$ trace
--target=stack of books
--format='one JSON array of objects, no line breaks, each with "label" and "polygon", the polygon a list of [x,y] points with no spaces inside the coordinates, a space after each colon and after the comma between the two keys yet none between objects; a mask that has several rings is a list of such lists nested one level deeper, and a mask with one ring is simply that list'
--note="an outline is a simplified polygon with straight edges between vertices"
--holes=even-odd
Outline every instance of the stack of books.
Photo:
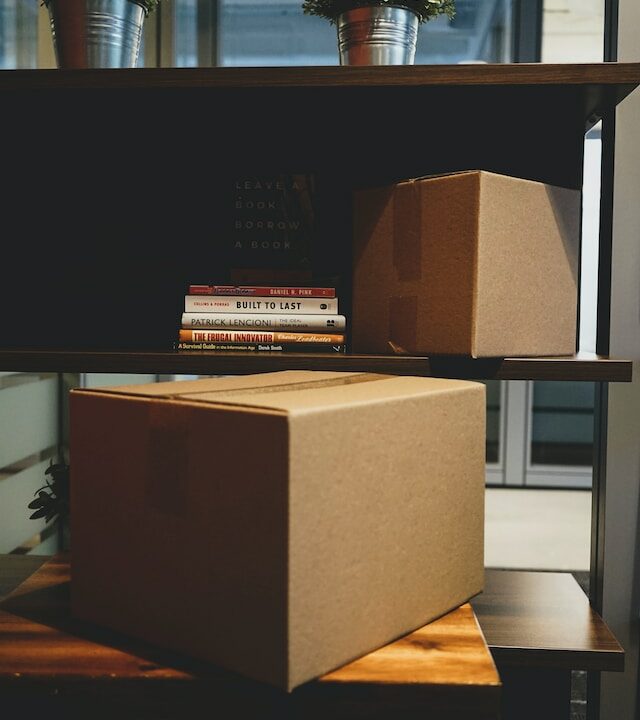
[{"label": "stack of books", "polygon": [[187,291],[176,347],[178,351],[221,351],[335,353],[346,352],[346,316],[338,313],[338,299],[335,287],[220,285],[202,285],[190,284]]}]

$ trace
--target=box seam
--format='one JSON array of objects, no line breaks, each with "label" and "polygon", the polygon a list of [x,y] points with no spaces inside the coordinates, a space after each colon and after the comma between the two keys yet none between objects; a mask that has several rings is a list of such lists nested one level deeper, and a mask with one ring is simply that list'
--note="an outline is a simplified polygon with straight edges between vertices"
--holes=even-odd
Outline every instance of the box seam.
[{"label": "box seam", "polygon": [[475,232],[476,242],[473,243],[472,272],[471,324],[471,336],[470,348],[472,357],[477,357],[478,313],[477,301],[479,288],[479,258],[480,244],[482,240],[480,233],[481,200],[482,190],[482,173],[478,173],[475,197]]}]

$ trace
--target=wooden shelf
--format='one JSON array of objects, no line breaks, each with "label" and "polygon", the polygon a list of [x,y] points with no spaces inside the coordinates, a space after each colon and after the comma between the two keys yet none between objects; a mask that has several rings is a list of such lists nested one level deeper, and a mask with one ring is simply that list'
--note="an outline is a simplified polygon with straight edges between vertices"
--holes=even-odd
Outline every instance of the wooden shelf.
[{"label": "wooden shelf", "polygon": [[[0,93],[8,108],[4,133],[13,140],[5,149],[5,225],[19,229],[20,241],[13,245],[15,267],[29,267],[29,277],[8,274],[0,287],[0,367],[7,370],[211,374],[247,373],[300,368],[477,378],[612,381],[630,381],[631,362],[593,357],[470,361],[382,356],[179,354],[160,351],[175,334],[186,284],[226,276],[232,267],[242,267],[231,243],[230,221],[237,177],[309,172],[317,185],[317,237],[313,242],[312,265],[316,274],[341,278],[345,312],[349,316],[349,280],[352,275],[352,196],[358,188],[429,174],[477,168],[573,189],[581,189],[585,130],[609,112],[640,84],[640,63],[436,65],[368,67],[184,68],[100,70],[0,70]],[[397,128],[399,118],[430,118],[434,112],[451,141],[403,143],[395,130],[386,141],[379,128]],[[33,167],[65,169],[65,182],[49,183],[34,214],[31,197],[20,189],[30,185]],[[164,123],[145,124],[144,137],[122,117],[165,117],[180,106],[168,136]],[[336,115],[347,117],[357,133],[316,132],[299,117],[313,118],[313,128],[334,128]],[[48,134],[40,133],[43,108],[47,108]],[[93,122],[77,124],[88,112]],[[122,169],[135,168],[130,179]],[[82,351],[89,347],[115,351]]]},{"label": "wooden shelf", "polygon": [[487,570],[485,574],[485,591],[471,601],[495,661],[500,666],[542,667],[569,670],[624,671],[625,652],[603,619],[591,608],[588,598],[570,573],[505,570]]},{"label": "wooden shelf", "polygon": [[625,651],[600,615],[591,607],[588,598],[571,573],[488,569],[485,573],[485,590],[471,601],[503,683],[501,717],[505,720],[565,719],[571,717],[572,671],[624,671]]},{"label": "wooden shelf", "polygon": [[[201,716],[203,707],[211,708],[211,716],[260,720],[286,718],[293,720],[325,720],[355,717],[374,720],[394,720],[399,717],[431,717],[443,720],[498,720],[501,683],[471,606],[467,603],[402,638],[287,693],[241,677],[209,663],[161,649],[73,617],[69,605],[71,574],[68,555],[62,554],[47,561],[2,602],[0,609],[0,690],[8,717],[13,709],[28,717],[45,709],[55,717],[145,720]],[[7,565],[14,576],[20,564],[33,568],[27,557],[17,563],[0,555],[0,578]]]},{"label": "wooden shelf", "polygon": [[168,68],[77,70],[16,70],[0,71],[0,91],[82,90],[233,89],[301,89],[372,88],[435,88],[502,87],[502,97],[511,92],[523,101],[519,88],[526,87],[528,102],[538,106],[538,115],[544,102],[553,102],[559,87],[566,91],[571,86],[579,92],[587,128],[597,122],[604,110],[617,104],[640,83],[640,63],[604,63],[558,64],[525,63],[517,64],[383,66],[379,67],[334,66],[318,67]]},{"label": "wooden shelf", "polygon": [[[523,720],[523,710],[543,703],[544,714],[529,713],[525,717],[568,717],[571,670],[623,671],[625,652],[570,573],[486,569],[484,591],[470,601],[485,640],[478,643],[468,604],[403,639],[348,665],[296,691],[289,700],[301,700],[304,712],[329,700],[359,702],[360,717],[366,717],[364,699],[374,697],[370,710],[375,718],[387,717],[381,709],[388,706],[390,718],[398,715],[392,699],[415,698],[423,714],[432,708],[432,703],[446,702],[447,713],[436,715],[440,718],[495,718],[498,698],[502,696],[502,718]],[[201,691],[219,703],[235,688],[234,704],[245,694],[256,697],[256,717],[264,718],[265,706],[277,697],[252,683],[207,666],[75,620],[68,614],[69,568],[65,554],[41,564],[45,558],[0,556],[0,593],[15,592],[3,602],[0,611],[0,632],[7,637],[5,654],[0,651],[0,684],[18,703],[43,696],[54,681],[62,698],[81,700],[83,691],[89,704],[98,692],[112,712],[120,702],[121,717],[127,717],[127,703],[134,705],[138,714],[148,701],[163,702],[165,715],[170,701],[177,702],[177,716],[183,717],[186,702],[198,702]],[[485,651],[485,641],[497,666],[503,687],[498,687],[497,678]],[[466,689],[462,694],[454,679],[461,671]],[[469,705],[457,707],[466,695]],[[152,711],[160,705],[150,705],[149,717],[155,717]]]},{"label": "wooden shelf", "polygon": [[460,85],[621,85],[636,86],[640,81],[640,63],[603,62],[566,64],[528,63],[467,65],[453,64],[355,67],[346,66],[255,67],[98,69],[76,70],[16,70],[0,71],[0,90],[69,88],[84,89],[151,89],[177,87],[190,88],[232,87],[262,88],[287,87],[391,86]]},{"label": "wooden shelf", "polygon": [[0,350],[0,370],[31,372],[90,372],[210,375],[219,374],[245,374],[300,369],[387,373],[392,374],[477,379],[522,380],[567,380],[605,382],[630,382],[632,378],[632,361],[613,359],[585,353],[573,357],[481,359],[337,354],[220,353],[208,352],[187,353],[143,351],[139,352],[23,350]]}]

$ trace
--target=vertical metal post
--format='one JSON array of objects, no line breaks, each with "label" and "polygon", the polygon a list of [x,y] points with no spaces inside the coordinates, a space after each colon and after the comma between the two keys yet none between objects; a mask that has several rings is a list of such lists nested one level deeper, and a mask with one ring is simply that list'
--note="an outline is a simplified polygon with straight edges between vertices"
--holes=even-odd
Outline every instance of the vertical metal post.
[{"label": "vertical metal post", "polygon": [[[598,354],[608,355],[610,350],[611,275],[612,265],[613,203],[615,132],[616,114],[614,109],[602,119],[602,152],[599,241],[596,349]],[[609,387],[607,383],[599,383],[596,387],[594,414],[594,462],[593,467],[591,553],[589,595],[591,605],[599,614],[603,614],[606,480]],[[617,61],[618,0],[605,0],[604,37],[603,57],[605,61]],[[600,715],[601,689],[601,673],[591,672],[587,674],[587,720],[597,720]]]},{"label": "vertical metal post", "polygon": [[543,2],[544,0],[513,0],[513,25],[512,54],[513,62],[524,63],[540,62],[542,53]]},{"label": "vertical metal post", "polygon": [[[61,463],[65,461],[65,415],[66,411],[64,375],[60,372],[56,374],[57,386],[57,436],[56,463]],[[58,550],[62,549],[64,545],[64,520],[57,522],[57,546]]]},{"label": "vertical metal post", "polygon": [[[145,65],[160,67],[176,67],[176,26],[178,17],[175,4],[169,3],[159,3],[158,10],[148,17],[146,22],[154,25],[148,36],[147,46],[145,50]],[[219,0],[197,0],[196,10],[197,56],[197,66],[202,67],[211,67],[219,64]]]},{"label": "vertical metal post", "polygon": [[504,470],[505,486],[512,486],[523,487],[525,483],[527,450],[526,444],[529,436],[528,427],[528,406],[527,402],[528,388],[528,381],[509,380],[505,395],[507,406],[508,429],[504,457]]},{"label": "vertical metal post", "polygon": [[219,8],[219,0],[198,0],[197,11],[197,37],[198,46],[197,50],[198,66],[205,67],[219,65],[219,21],[220,17]]},{"label": "vertical metal post", "polygon": [[[612,267],[612,245],[615,127],[616,112],[612,111],[602,118],[602,155],[599,240],[597,319],[596,350],[598,354],[608,355],[610,351],[611,277]],[[608,388],[600,384],[596,394],[596,409],[594,429],[594,468],[590,598],[593,607],[601,614],[602,610],[603,577],[602,567],[604,544],[604,504],[606,477],[606,445]],[[605,37],[611,32],[605,27]],[[611,16],[605,19],[611,22]],[[617,11],[614,16],[617,21]]]},{"label": "vertical metal post", "polygon": [[157,43],[157,55],[159,67],[172,67],[175,63],[175,8],[173,3],[169,2],[160,2],[156,11],[157,15],[157,29],[156,33]]}]

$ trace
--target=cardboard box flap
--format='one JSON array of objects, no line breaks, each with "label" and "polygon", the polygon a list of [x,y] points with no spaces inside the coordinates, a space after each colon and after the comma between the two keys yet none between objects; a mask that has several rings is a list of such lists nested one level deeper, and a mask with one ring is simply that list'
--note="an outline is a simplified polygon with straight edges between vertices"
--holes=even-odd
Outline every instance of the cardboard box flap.
[{"label": "cardboard box flap", "polygon": [[[397,185],[402,185],[415,183],[424,181],[442,179],[467,175],[489,176],[493,176],[497,178],[506,177],[497,172],[481,169],[466,169],[461,170],[423,175],[412,178],[408,178],[397,183]],[[532,184],[549,187],[560,187],[552,185],[546,184],[539,181],[522,177],[508,176],[509,181],[513,183],[521,183]]]},{"label": "cardboard box flap", "polygon": [[81,392],[142,397],[159,401],[170,400],[233,406],[239,408],[256,408],[294,413],[312,412],[340,407],[385,402],[435,393],[450,392],[468,388],[471,383],[466,381],[408,376],[400,376],[365,373],[307,371],[285,371],[228,378],[208,378],[192,381],[182,381],[136,386],[119,386],[73,391]]},{"label": "cardboard box flap", "polygon": [[307,383],[294,383],[289,385],[269,386],[233,391],[208,392],[179,396],[183,400],[278,410],[293,414],[331,410],[341,407],[353,407],[361,405],[387,402],[433,394],[467,390],[470,385],[469,381],[449,380],[408,376],[376,375],[369,372],[357,375],[351,374],[341,378],[311,380]]},{"label": "cardboard box flap", "polygon": [[331,379],[336,376],[360,375],[360,373],[348,373],[344,372],[292,370],[257,374],[206,378],[191,380],[173,381],[131,385],[97,387],[73,390],[73,392],[87,392],[162,398],[167,399],[189,394],[201,393],[211,391],[222,392],[285,385],[293,385],[299,383],[307,383],[310,379],[317,380]]},{"label": "cardboard box flap", "polygon": [[401,186],[405,186],[427,180],[454,177],[465,175],[471,175],[489,172],[478,169],[464,169],[462,170],[436,173],[407,178],[398,181],[392,186],[385,185],[366,187],[356,190],[356,193],[363,192],[368,192],[382,189],[392,191]]},{"label": "cardboard box flap", "polygon": [[479,174],[488,171],[484,171],[479,169],[464,169],[466,170],[461,170],[446,172],[436,173],[418,176],[401,181],[397,184],[400,185],[410,183],[420,182],[426,180],[445,178],[456,176],[474,174]]}]

